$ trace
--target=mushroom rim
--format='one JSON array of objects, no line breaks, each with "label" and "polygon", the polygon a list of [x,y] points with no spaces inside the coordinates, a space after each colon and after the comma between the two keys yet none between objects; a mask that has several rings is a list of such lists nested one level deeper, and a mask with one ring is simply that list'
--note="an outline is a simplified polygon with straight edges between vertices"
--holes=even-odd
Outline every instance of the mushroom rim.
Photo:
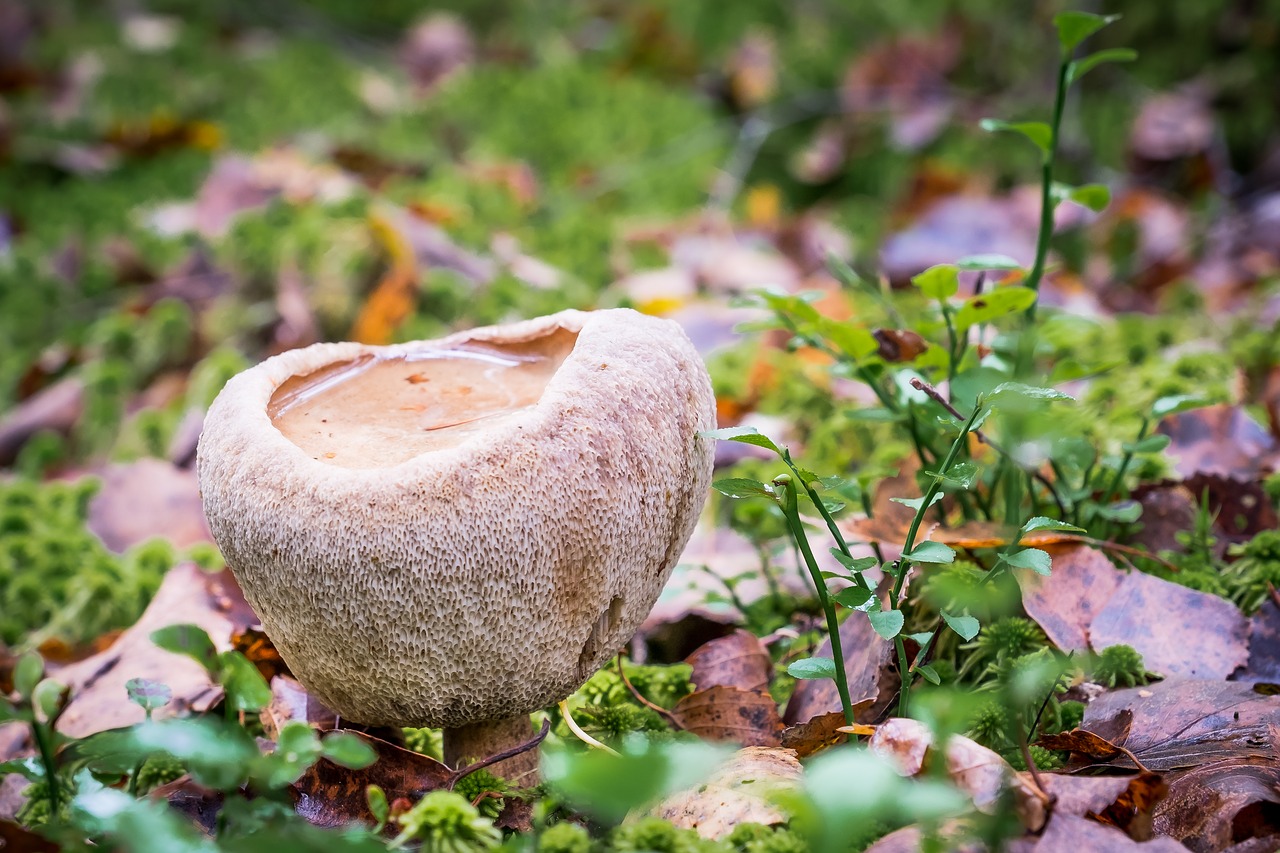
[{"label": "mushroom rim", "polygon": [[[589,312],[572,309],[539,318],[475,328],[435,339],[380,346],[351,342],[319,343],[278,354],[232,378],[218,396],[228,395],[231,400],[232,414],[237,422],[232,431],[252,441],[256,453],[269,454],[288,462],[304,479],[312,476],[325,480],[336,478],[353,483],[382,481],[389,476],[415,474],[462,465],[465,459],[488,453],[494,446],[538,436],[554,425],[560,413],[575,405],[574,395],[583,377],[600,371],[588,363],[617,340],[609,334],[620,320],[632,330],[637,319],[654,324],[670,324],[692,356],[695,351],[680,326],[673,321],[642,314],[631,309],[607,309]],[[303,376],[332,364],[369,355],[379,358],[392,358],[471,345],[523,343],[553,334],[563,330],[576,335],[573,346],[548,380],[537,402],[515,420],[475,434],[454,445],[426,451],[396,464],[366,468],[346,468],[316,459],[282,433],[269,414],[270,400],[280,386],[294,376]],[[221,408],[216,400],[211,413]]]}]

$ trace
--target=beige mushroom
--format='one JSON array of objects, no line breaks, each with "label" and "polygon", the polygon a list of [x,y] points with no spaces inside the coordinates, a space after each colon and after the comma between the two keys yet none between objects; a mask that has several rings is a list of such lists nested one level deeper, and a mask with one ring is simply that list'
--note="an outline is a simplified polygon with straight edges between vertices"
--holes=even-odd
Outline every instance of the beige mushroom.
[{"label": "beige mushroom", "polygon": [[[714,398],[704,365],[677,324],[626,310],[563,313],[510,325],[481,328],[433,341],[377,348],[353,343],[319,344],[274,357],[230,380],[210,409],[198,450],[198,472],[206,516],[217,543],[276,647],[305,686],[344,718],[364,724],[445,727],[446,760],[456,762],[484,757],[532,736],[528,713],[567,697],[626,642],[651,608],[691,533],[705,498],[712,468],[712,444],[696,434],[715,425]],[[532,753],[499,767],[509,776],[527,773],[537,761]]]}]

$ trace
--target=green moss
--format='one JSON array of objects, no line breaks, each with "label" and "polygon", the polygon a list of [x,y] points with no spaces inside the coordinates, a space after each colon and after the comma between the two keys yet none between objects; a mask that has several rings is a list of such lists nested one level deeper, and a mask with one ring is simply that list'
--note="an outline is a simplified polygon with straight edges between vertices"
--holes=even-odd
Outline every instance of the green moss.
[{"label": "green moss", "polygon": [[501,843],[502,833],[466,799],[457,792],[438,790],[427,794],[409,810],[395,819],[401,830],[397,838],[397,847],[415,839],[424,853],[468,853],[493,849]]},{"label": "green moss", "polygon": [[589,853],[592,849],[592,840],[586,829],[578,824],[566,821],[562,821],[547,828],[538,838],[537,849],[538,853]]},{"label": "green moss", "polygon": [[186,769],[180,761],[168,755],[159,754],[147,759],[138,770],[136,778],[136,790],[140,796],[148,793],[155,788],[173,781],[186,773]]},{"label": "green moss", "polygon": [[97,488],[96,481],[36,483],[22,479],[0,480],[0,640],[13,646],[31,638],[57,637],[73,643],[88,641],[112,629],[126,627],[137,619],[177,556],[171,544],[159,539],[139,545],[123,555],[111,554],[85,526],[88,503]]},{"label": "green moss", "polygon": [[1245,544],[1231,547],[1227,553],[1237,558],[1224,569],[1221,578],[1227,596],[1245,613],[1253,613],[1270,597],[1271,591],[1280,587],[1280,531],[1266,529]]},{"label": "green moss", "polygon": [[1133,687],[1145,685],[1158,675],[1146,670],[1142,655],[1131,646],[1120,644],[1105,648],[1094,657],[1090,670],[1091,679],[1097,683],[1112,687]]},{"label": "green moss", "polygon": [[788,829],[780,827],[772,827],[754,823],[745,823],[737,825],[725,841],[739,853],[807,853],[809,847],[803,839]]},{"label": "green moss", "polygon": [[654,817],[643,817],[636,821],[616,828],[609,835],[607,841],[608,849],[617,853],[727,853],[729,847],[722,843],[703,839],[693,830],[681,829],[664,820]]},{"label": "green moss", "polygon": [[404,728],[402,730],[407,748],[413,751],[443,761],[443,747],[442,730],[433,728]]},{"label": "green moss", "polygon": [[[484,768],[465,775],[454,787],[454,791],[476,806],[481,815],[491,820],[496,820],[504,809],[506,795],[510,794],[510,789],[505,780],[488,773]],[[486,796],[494,793],[501,796]]]}]

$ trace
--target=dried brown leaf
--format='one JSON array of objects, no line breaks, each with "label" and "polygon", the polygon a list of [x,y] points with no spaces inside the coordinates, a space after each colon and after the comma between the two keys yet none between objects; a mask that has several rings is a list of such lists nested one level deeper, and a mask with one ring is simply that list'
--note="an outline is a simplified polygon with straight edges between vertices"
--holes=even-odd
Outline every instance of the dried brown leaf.
[{"label": "dried brown leaf", "polygon": [[706,689],[716,686],[732,687],[751,692],[767,692],[773,670],[773,662],[757,636],[745,630],[738,630],[727,636],[710,641],[702,646],[685,660],[693,667],[691,679],[697,689]]},{"label": "dried brown leaf", "polygon": [[1052,558],[1053,573],[1047,577],[1028,572],[1018,573],[1017,578],[1023,592],[1023,603],[1028,615],[1041,626],[1050,640],[1063,651],[1086,650],[1089,646],[1089,627],[1098,613],[1102,611],[1120,583],[1122,576],[1115,567],[1103,554],[1081,544],[1046,547]]},{"label": "dried brown leaf", "polygon": [[767,693],[747,691],[731,687],[718,686],[690,694],[679,701],[672,712],[684,730],[706,740],[731,742],[746,746],[779,746],[783,726],[776,704]]},{"label": "dried brown leaf", "polygon": [[[843,711],[833,711],[813,718],[806,722],[788,726],[782,733],[782,746],[796,751],[797,755],[803,758],[828,748],[849,741],[848,736],[839,730],[846,725]],[[873,700],[868,699],[854,705],[855,715],[860,715],[872,706]]]},{"label": "dried brown leaf", "polygon": [[108,466],[96,472],[102,479],[102,486],[89,504],[87,526],[111,551],[122,552],[135,545],[155,537],[166,538],[179,548],[212,540],[205,520],[195,473],[159,459],[145,458],[131,463]]},{"label": "dried brown leaf", "polygon": [[1251,619],[1250,630],[1249,659],[1246,666],[1232,676],[1235,680],[1246,681],[1273,681],[1280,682],[1280,604],[1273,598],[1264,603],[1262,607]]},{"label": "dried brown leaf", "polygon": [[[860,707],[857,718],[860,723],[876,720],[896,695],[898,679],[888,666],[893,652],[892,644],[875,633],[867,619],[855,613],[853,618],[848,618],[840,626],[840,639],[845,655],[845,670],[851,698]],[[785,709],[784,720],[790,724],[804,723],[831,712],[841,710],[840,696],[833,680],[829,679],[802,680],[796,687]],[[816,656],[831,657],[831,645],[828,637],[818,648]]]}]

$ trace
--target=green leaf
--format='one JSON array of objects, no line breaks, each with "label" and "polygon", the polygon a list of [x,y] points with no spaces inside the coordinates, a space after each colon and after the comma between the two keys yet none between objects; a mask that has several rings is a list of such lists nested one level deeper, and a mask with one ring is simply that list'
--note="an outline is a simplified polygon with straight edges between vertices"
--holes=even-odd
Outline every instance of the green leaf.
[{"label": "green leaf", "polygon": [[343,732],[335,732],[324,737],[322,741],[323,754],[325,758],[345,768],[356,770],[371,766],[377,759],[377,754],[371,746],[355,734]]},{"label": "green leaf", "polygon": [[1153,403],[1151,411],[1152,417],[1156,419],[1161,419],[1169,415],[1204,407],[1209,404],[1203,399],[1192,395],[1172,395],[1159,398]]},{"label": "green leaf", "polygon": [[773,499],[775,494],[771,487],[754,479],[744,478],[728,478],[715,481],[712,485],[714,489],[731,498],[739,499],[753,497],[764,497]]},{"label": "green leaf", "polygon": [[1171,439],[1168,435],[1160,434],[1146,436],[1141,441],[1123,443],[1122,448],[1125,452],[1138,454],[1143,453],[1155,453],[1163,450],[1170,445]]},{"label": "green leaf", "polygon": [[220,848],[213,841],[204,837],[187,821],[165,803],[146,799],[138,800],[119,790],[102,788],[77,796],[72,803],[74,825],[94,836],[102,835],[109,839],[103,848],[126,850],[130,853],[215,853]]},{"label": "green leaf", "polygon": [[1042,157],[1046,158],[1050,155],[1052,142],[1052,128],[1044,122],[1019,122],[1015,123],[989,118],[981,120],[980,127],[989,132],[1009,132],[1019,134],[1033,143],[1042,152]]},{"label": "green leaf", "polygon": [[270,704],[272,697],[271,689],[255,665],[238,651],[227,651],[219,657],[218,679],[224,689],[227,702],[234,711],[252,712],[260,710]]},{"label": "green leaf", "polygon": [[1079,11],[1065,11],[1055,16],[1053,21],[1057,30],[1063,56],[1069,56],[1079,44],[1101,29],[1119,19],[1118,15],[1103,16]]},{"label": "green leaf", "polygon": [[219,660],[216,648],[206,632],[195,624],[176,624],[156,630],[151,635],[152,642],[164,650],[190,657],[202,665],[212,676],[217,677],[219,670]]},{"label": "green leaf", "polygon": [[957,268],[964,271],[985,271],[989,270],[1008,271],[1019,270],[1025,268],[1019,262],[1010,256],[994,253],[967,255],[954,263]]},{"label": "green leaf", "polygon": [[806,300],[800,296],[764,290],[756,293],[769,307],[779,314],[792,315],[806,322],[817,322],[820,318],[818,311]]},{"label": "green leaf", "polygon": [[[923,497],[910,499],[893,497],[889,499],[893,502],[896,502],[918,511],[924,506],[924,497]],[[929,502],[929,506],[936,504],[945,497],[941,492],[936,492]]]},{"label": "green leaf", "polygon": [[379,827],[386,824],[389,817],[390,807],[384,790],[379,785],[371,784],[366,787],[366,800],[371,813],[374,817]]},{"label": "green leaf", "polygon": [[1030,519],[1021,527],[1020,537],[1038,530],[1054,530],[1083,533],[1085,529],[1048,517],[1038,516]]},{"label": "green leaf", "polygon": [[826,657],[809,657],[792,662],[787,669],[788,673],[794,678],[808,680],[829,678],[834,679],[836,675],[836,669],[834,660]]},{"label": "green leaf", "polygon": [[945,623],[957,634],[966,641],[972,640],[978,633],[980,629],[980,622],[975,618],[968,615],[953,615],[941,610],[940,615]]},{"label": "green leaf", "polygon": [[938,686],[941,682],[940,676],[932,666],[927,664],[922,664],[914,668],[914,672],[918,673],[922,677],[927,681]]},{"label": "green leaf", "polygon": [[254,771],[255,785],[268,790],[280,789],[298,780],[321,756],[322,752],[319,739],[314,730],[306,723],[297,720],[286,723],[280,730],[274,752],[263,757]]},{"label": "green leaf", "polygon": [[902,555],[903,559],[918,563],[941,564],[954,563],[956,552],[952,548],[942,543],[933,541],[924,541],[915,546],[911,552]]},{"label": "green leaf", "polygon": [[44,673],[44,661],[38,652],[32,651],[21,656],[15,666],[12,677],[14,688],[22,699],[29,700],[35,688],[42,678]]},{"label": "green leaf", "polygon": [[872,597],[872,592],[864,587],[858,586],[851,586],[834,593],[830,598],[844,606],[854,609],[860,608],[868,602]]},{"label": "green leaf", "polygon": [[1111,505],[1095,507],[1095,512],[1099,517],[1111,521],[1127,524],[1135,522],[1141,517],[1143,508],[1139,502],[1131,500],[1112,503]]},{"label": "green leaf", "polygon": [[1072,201],[1085,207],[1095,212],[1102,212],[1111,202],[1111,193],[1107,186],[1097,183],[1082,185],[1071,189],[1068,198]]},{"label": "green leaf", "polygon": [[1052,388],[1032,386],[1017,382],[1005,382],[995,387],[987,398],[987,403],[996,404],[1003,399],[1016,398],[1026,400],[1056,401],[1075,400],[1072,396]]},{"label": "green leaf", "polygon": [[873,568],[878,565],[878,560],[873,556],[868,556],[859,558],[855,558],[847,555],[838,548],[832,547],[830,550],[835,559],[851,572],[858,573]]},{"label": "green leaf", "polygon": [[1051,574],[1051,557],[1048,552],[1037,548],[1026,548],[1016,552],[1002,557],[1003,561],[1014,568],[1027,569],[1041,575],[1047,576]]},{"label": "green leaf", "polygon": [[869,611],[867,615],[873,628],[878,635],[887,640],[891,640],[901,632],[904,624],[904,614],[899,610],[890,610],[888,611]]},{"label": "green leaf", "polygon": [[924,295],[939,300],[945,300],[957,293],[959,286],[958,267],[954,265],[943,264],[931,267],[911,279],[912,284],[919,288]]},{"label": "green leaf", "polygon": [[1129,48],[1113,48],[1099,51],[1071,63],[1068,68],[1067,83],[1071,85],[1096,67],[1105,63],[1117,63],[1130,62],[1136,60],[1138,56],[1137,51]]},{"label": "green leaf", "polygon": [[38,708],[46,721],[53,720],[57,715],[69,693],[69,687],[50,678],[45,678],[37,684],[32,693],[32,704]]},{"label": "green leaf", "polygon": [[782,457],[782,451],[772,440],[762,434],[754,427],[730,427],[713,430],[704,431],[697,433],[704,438],[718,440],[727,440],[767,448]]},{"label": "green leaf", "polygon": [[150,679],[140,678],[133,678],[126,682],[125,686],[129,700],[141,707],[149,713],[162,707],[172,699],[172,691],[167,685]]},{"label": "green leaf", "polygon": [[965,330],[974,325],[981,323],[988,323],[999,318],[1024,311],[1036,303],[1036,291],[1020,286],[999,287],[987,293],[980,294],[965,301],[956,313],[955,324],[959,330]]},{"label": "green leaf", "polygon": [[928,631],[902,635],[907,639],[911,640],[923,647],[933,638],[933,631]]},{"label": "green leaf", "polygon": [[816,324],[818,331],[852,359],[856,361],[869,357],[878,351],[879,343],[868,328],[850,323],[835,321],[822,317]]},{"label": "green leaf", "polygon": [[977,464],[971,461],[964,461],[953,464],[945,473],[933,472],[927,472],[931,478],[958,486],[964,489],[969,489],[975,481],[979,470]]}]

